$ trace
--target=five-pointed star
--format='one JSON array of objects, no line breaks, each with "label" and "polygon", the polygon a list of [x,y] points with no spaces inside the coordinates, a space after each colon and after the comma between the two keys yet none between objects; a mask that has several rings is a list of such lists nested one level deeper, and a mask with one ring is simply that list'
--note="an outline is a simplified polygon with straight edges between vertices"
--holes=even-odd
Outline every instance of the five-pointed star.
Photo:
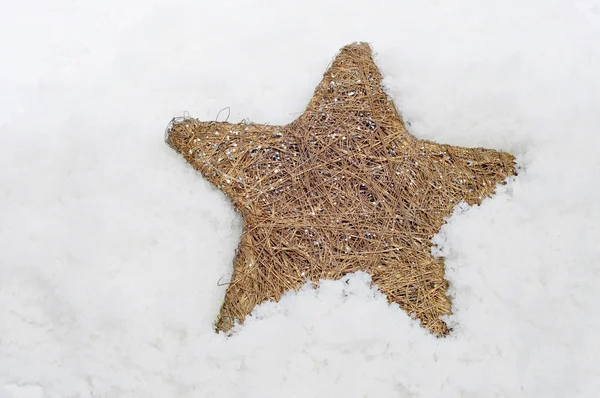
[{"label": "five-pointed star", "polygon": [[431,255],[431,240],[459,202],[478,203],[508,176],[515,173],[514,158],[506,153],[483,149],[468,149],[419,140],[408,133],[394,105],[385,93],[381,76],[367,44],[355,43],[342,49],[324,75],[305,111],[298,119],[285,126],[204,122],[188,118],[174,119],[167,130],[167,143],[183,155],[188,162],[228,196],[244,219],[243,232],[234,263],[234,270],[216,326],[218,330],[229,330],[237,319],[241,323],[256,305],[266,300],[278,300],[285,291],[301,287],[307,280],[338,279],[346,274],[360,270],[370,274],[373,281],[391,302],[396,302],[435,334],[445,334],[449,331],[440,317],[451,312],[442,260]]}]

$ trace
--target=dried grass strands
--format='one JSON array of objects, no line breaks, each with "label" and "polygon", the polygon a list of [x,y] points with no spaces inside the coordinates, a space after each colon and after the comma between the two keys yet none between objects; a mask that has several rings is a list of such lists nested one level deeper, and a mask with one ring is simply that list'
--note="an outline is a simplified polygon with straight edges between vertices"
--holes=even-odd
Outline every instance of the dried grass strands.
[{"label": "dried grass strands", "polygon": [[451,312],[442,260],[431,256],[431,241],[459,201],[476,204],[494,191],[496,185],[515,173],[514,158],[511,154],[478,148],[463,148],[419,140],[409,134],[393,103],[385,94],[381,76],[367,44],[356,43],[343,48],[325,74],[303,114],[290,124],[283,126],[205,122],[189,118],[174,119],[167,129],[166,141],[207,179],[225,192],[244,219],[244,229],[235,260],[233,276],[216,324],[217,330],[229,331],[235,320],[242,322],[256,305],[266,300],[278,300],[285,291],[301,287],[307,280],[334,279],[359,270],[369,273],[389,301],[397,303],[436,335],[448,334],[448,327],[439,317]]}]

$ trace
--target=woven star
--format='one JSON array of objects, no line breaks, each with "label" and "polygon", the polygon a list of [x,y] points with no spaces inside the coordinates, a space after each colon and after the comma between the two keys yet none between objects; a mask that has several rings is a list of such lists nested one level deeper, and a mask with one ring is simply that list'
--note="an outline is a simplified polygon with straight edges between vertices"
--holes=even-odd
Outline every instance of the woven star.
[{"label": "woven star", "polygon": [[216,325],[216,330],[229,331],[237,321],[241,323],[256,305],[267,300],[277,301],[287,290],[300,288],[307,280],[338,279],[349,273],[360,271],[368,273],[390,302],[394,302],[436,335],[448,334],[448,327],[440,317],[451,313],[442,259],[432,256],[431,241],[459,202],[478,204],[509,176],[515,174],[514,157],[509,154],[487,149],[450,146],[417,139],[408,132],[392,101],[387,96],[369,44],[355,43],[342,48],[319,84],[304,113],[290,124],[280,126],[246,123],[204,122],[190,118],[173,119],[167,130],[166,141],[207,179],[226,194],[243,217],[244,227],[234,262],[234,269]]}]

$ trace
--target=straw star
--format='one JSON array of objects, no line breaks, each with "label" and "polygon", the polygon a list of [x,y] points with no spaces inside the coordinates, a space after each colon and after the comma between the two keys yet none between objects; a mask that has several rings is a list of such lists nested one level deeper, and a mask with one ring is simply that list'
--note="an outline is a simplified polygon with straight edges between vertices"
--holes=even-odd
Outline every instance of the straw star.
[{"label": "straw star", "polygon": [[476,205],[515,172],[514,159],[510,154],[487,149],[454,147],[417,139],[408,132],[392,101],[387,96],[369,44],[354,43],[342,49],[324,75],[304,113],[290,124],[282,126],[204,122],[189,118],[174,119],[167,130],[166,141],[207,179],[226,194],[243,217],[244,227],[234,262],[234,270],[216,325],[217,330],[228,331],[237,322],[241,323],[256,305],[267,300],[277,301],[287,290],[300,288],[307,280],[338,279],[351,272],[365,271],[385,295],[436,335],[448,334],[448,328],[440,317],[451,313],[443,262],[431,254],[431,240],[460,201]]}]

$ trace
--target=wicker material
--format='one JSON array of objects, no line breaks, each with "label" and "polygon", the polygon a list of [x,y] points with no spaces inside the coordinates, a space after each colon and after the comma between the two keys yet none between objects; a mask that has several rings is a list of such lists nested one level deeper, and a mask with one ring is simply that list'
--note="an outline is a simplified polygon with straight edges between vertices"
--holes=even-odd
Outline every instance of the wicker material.
[{"label": "wicker material", "polygon": [[255,306],[265,300],[278,300],[288,289],[298,289],[309,279],[317,283],[321,279],[337,279],[348,273],[360,270],[367,272],[391,302],[396,302],[436,335],[448,334],[448,327],[439,317],[451,312],[442,260],[431,256],[431,241],[459,201],[476,204],[494,191],[496,185],[515,173],[514,158],[509,154],[492,150],[463,148],[419,140],[409,134],[393,103],[385,93],[380,72],[373,60],[371,49],[366,43],[355,43],[342,49],[324,75],[305,111],[298,119],[285,126],[204,122],[189,118],[174,119],[167,130],[167,142],[207,179],[225,192],[244,219],[244,227],[234,264],[234,271],[216,326],[217,330],[229,330],[237,319],[241,323]]}]

